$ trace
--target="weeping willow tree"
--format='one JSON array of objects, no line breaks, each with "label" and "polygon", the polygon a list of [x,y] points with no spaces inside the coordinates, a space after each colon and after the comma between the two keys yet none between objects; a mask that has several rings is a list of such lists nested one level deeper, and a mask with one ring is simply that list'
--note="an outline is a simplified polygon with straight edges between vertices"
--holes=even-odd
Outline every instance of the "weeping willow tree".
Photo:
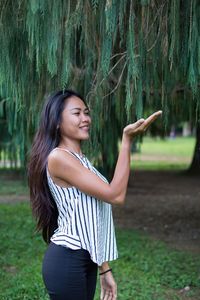
[{"label": "weeping willow tree", "polygon": [[140,117],[156,109],[162,109],[165,127],[178,117],[183,120],[190,120],[198,125],[199,115],[200,93],[199,89],[200,79],[200,4],[198,0],[77,0],[0,0],[0,38],[1,42],[0,53],[0,116],[7,123],[7,131],[10,135],[10,147],[19,149],[20,158],[23,163],[38,122],[38,115],[44,100],[44,95],[58,88],[73,88],[83,94],[91,107],[93,116],[92,147],[93,155],[99,159],[98,163],[104,162],[104,167],[110,168],[116,158],[118,138],[121,134],[122,127],[128,122]]}]

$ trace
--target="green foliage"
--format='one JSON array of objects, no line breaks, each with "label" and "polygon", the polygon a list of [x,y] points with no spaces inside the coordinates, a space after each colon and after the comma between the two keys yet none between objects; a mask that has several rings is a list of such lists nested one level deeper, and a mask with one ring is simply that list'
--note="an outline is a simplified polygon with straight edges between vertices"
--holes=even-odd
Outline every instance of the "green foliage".
[{"label": "green foliage", "polygon": [[[0,38],[1,42],[0,53],[0,92],[2,99],[7,99],[3,103],[3,117],[9,132],[12,136],[12,145],[18,145],[20,159],[23,163],[26,159],[26,154],[38,124],[38,116],[44,100],[44,95],[56,89],[67,87],[74,88],[84,95],[94,110],[94,128],[92,140],[92,152],[95,157],[106,156],[102,152],[106,147],[99,147],[99,137],[105,135],[107,141],[112,135],[117,121],[117,137],[121,136],[121,129],[124,124],[142,116],[145,110],[164,109],[163,121],[166,125],[175,116],[184,119],[198,120],[199,116],[200,91],[199,87],[200,71],[200,7],[198,1],[164,0],[156,2],[152,0],[141,0],[133,1],[121,0],[87,1],[79,0],[75,1],[13,0],[8,1],[0,0],[1,17]],[[112,120],[108,129],[106,123],[110,106],[114,106]],[[113,146],[105,150],[108,157],[113,151]],[[8,147],[0,141],[2,149]],[[0,114],[2,117],[2,108],[0,108]]]},{"label": "green foliage", "polygon": [[[154,299],[165,300],[182,299],[179,290],[186,286],[190,286],[194,299],[198,299],[200,294],[200,276],[199,278],[200,261],[199,256],[170,249],[164,244],[156,240],[152,240],[145,236],[132,230],[127,230],[117,229],[117,235],[119,254],[119,259],[110,264],[113,268],[114,276],[118,284],[118,298],[125,300],[141,300]],[[46,247],[40,236],[34,233],[34,224],[30,212],[30,206],[26,203],[20,204],[0,204],[0,211],[1,240],[0,249],[1,254],[0,259],[0,287],[2,300],[47,300],[48,298],[45,291],[41,275],[41,268],[42,258]],[[99,281],[98,284],[95,300],[99,299]]]}]

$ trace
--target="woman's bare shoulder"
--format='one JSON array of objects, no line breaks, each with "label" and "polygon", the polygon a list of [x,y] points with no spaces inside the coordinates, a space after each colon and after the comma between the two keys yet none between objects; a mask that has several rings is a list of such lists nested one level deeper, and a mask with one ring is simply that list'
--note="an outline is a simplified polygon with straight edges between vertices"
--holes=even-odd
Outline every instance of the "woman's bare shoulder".
[{"label": "woman's bare shoulder", "polygon": [[48,167],[53,169],[55,168],[72,166],[72,165],[76,164],[80,165],[80,163],[78,159],[69,151],[61,148],[54,148],[50,153],[48,156],[47,163],[48,161]]}]

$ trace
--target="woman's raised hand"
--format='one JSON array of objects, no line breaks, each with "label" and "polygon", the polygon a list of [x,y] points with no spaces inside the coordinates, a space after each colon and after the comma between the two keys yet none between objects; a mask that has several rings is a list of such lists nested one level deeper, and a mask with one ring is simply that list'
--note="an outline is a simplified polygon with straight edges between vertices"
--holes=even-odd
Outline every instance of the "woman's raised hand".
[{"label": "woman's raised hand", "polygon": [[123,131],[123,135],[131,140],[134,137],[140,134],[145,132],[146,130],[150,125],[153,122],[162,114],[162,110],[158,111],[149,116],[147,119],[140,119],[136,122],[132,124],[127,125],[124,129]]}]

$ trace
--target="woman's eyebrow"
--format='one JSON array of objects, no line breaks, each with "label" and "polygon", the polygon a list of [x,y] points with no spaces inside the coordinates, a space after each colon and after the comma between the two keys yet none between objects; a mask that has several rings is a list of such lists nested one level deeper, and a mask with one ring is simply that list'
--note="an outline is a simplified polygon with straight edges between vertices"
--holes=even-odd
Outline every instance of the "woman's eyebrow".
[{"label": "woman's eyebrow", "polygon": [[[82,109],[78,107],[77,108],[73,108],[69,110],[71,111],[73,110],[77,110],[81,111]],[[84,110],[85,111],[89,111],[89,108],[85,107]]]},{"label": "woman's eyebrow", "polygon": [[77,109],[75,110],[81,110],[81,108],[74,108],[70,109],[70,111]]}]

